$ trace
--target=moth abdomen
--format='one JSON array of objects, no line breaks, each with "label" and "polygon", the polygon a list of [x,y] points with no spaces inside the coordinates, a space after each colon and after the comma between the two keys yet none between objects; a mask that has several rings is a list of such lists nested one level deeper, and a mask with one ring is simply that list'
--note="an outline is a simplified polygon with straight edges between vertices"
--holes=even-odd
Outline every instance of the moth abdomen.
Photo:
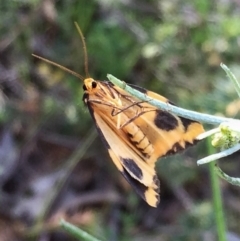
[{"label": "moth abdomen", "polygon": [[149,158],[154,151],[154,148],[152,144],[146,135],[136,124],[132,123],[131,123],[123,128],[123,130],[126,132],[128,137],[130,141],[140,152],[145,158]]}]

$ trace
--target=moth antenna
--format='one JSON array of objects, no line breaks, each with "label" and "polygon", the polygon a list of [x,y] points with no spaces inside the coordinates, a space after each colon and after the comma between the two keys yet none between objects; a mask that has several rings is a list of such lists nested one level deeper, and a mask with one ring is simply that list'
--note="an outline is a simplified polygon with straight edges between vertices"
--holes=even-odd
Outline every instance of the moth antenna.
[{"label": "moth antenna", "polygon": [[82,42],[84,54],[84,66],[86,77],[89,77],[88,62],[88,58],[87,49],[86,45],[85,38],[77,22],[74,22],[75,25],[80,36]]},{"label": "moth antenna", "polygon": [[57,67],[75,76],[83,81],[85,78],[81,75],[63,66],[52,61],[37,55],[33,54],[31,55],[43,61],[45,61],[45,62]]}]

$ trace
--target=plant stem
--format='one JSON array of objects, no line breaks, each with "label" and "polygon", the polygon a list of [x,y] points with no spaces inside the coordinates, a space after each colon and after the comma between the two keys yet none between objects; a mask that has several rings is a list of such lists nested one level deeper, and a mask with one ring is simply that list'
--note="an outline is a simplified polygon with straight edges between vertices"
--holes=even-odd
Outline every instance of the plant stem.
[{"label": "plant stem", "polygon": [[70,234],[79,240],[90,241],[102,241],[96,238],[79,228],[63,220],[61,220],[60,223],[63,228]]},{"label": "plant stem", "polygon": [[[215,162],[210,162],[209,165],[209,169],[211,182],[213,197],[213,203],[215,218],[216,225],[218,238],[218,241],[226,241],[226,227],[225,222],[223,209],[222,198],[220,187],[219,178],[214,170],[215,168]],[[210,142],[210,140],[208,140],[208,150],[209,154],[212,154],[214,150]]]},{"label": "plant stem", "polygon": [[183,108],[178,107],[165,102],[154,99],[139,91],[131,87],[124,82],[109,74],[107,76],[110,81],[114,84],[118,86],[132,95],[139,99],[149,103],[150,104],[162,110],[168,111],[182,117],[197,121],[215,125],[218,125],[224,122],[232,122],[236,123],[236,125],[240,126],[240,121],[235,119],[223,117],[216,116],[207,114],[201,113],[195,111],[187,110]]}]

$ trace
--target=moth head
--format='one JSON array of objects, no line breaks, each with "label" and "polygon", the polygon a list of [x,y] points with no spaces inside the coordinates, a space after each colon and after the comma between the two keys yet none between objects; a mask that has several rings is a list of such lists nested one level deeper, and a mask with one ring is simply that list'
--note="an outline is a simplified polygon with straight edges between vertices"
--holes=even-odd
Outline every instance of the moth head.
[{"label": "moth head", "polygon": [[89,93],[93,93],[93,92],[97,91],[98,87],[98,83],[92,78],[88,78],[84,79],[84,81],[83,90]]}]

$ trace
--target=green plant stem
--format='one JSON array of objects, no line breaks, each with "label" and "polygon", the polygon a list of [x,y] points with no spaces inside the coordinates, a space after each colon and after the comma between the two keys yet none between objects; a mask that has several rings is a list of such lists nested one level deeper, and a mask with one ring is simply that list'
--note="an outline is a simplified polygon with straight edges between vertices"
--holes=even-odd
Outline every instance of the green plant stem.
[{"label": "green plant stem", "polygon": [[177,115],[183,117],[193,120],[210,124],[217,125],[218,125],[224,122],[233,122],[239,125],[240,125],[240,121],[235,119],[222,117],[206,114],[201,113],[174,106],[168,103],[151,98],[145,94],[133,88],[132,88],[124,82],[118,79],[109,73],[107,76],[110,81],[114,84],[118,86],[122,89],[141,100],[145,101],[158,108],[162,110],[168,111]]},{"label": "green plant stem", "polygon": [[240,96],[240,84],[236,77],[235,76],[225,64],[221,63],[220,65],[226,73],[228,77],[232,82],[234,85],[235,89],[238,94],[239,98]]},{"label": "green plant stem", "polygon": [[197,161],[197,165],[200,165],[208,163],[213,161],[230,155],[240,150],[240,144],[238,144],[230,148],[217,153],[215,153],[206,157],[203,158]]},{"label": "green plant stem", "polygon": [[[218,241],[226,241],[226,228],[224,216],[222,200],[221,192],[220,187],[219,179],[214,169],[215,169],[215,162],[210,162],[209,165],[210,178],[211,182],[213,197],[213,203],[215,218],[216,225],[218,238]],[[210,142],[210,140],[208,140],[208,150],[209,154],[212,154],[214,152],[214,148],[212,146]]]},{"label": "green plant stem", "polygon": [[79,228],[69,223],[64,220],[61,220],[60,223],[61,226],[70,234],[79,240],[90,241],[102,241],[92,236],[86,232]]},{"label": "green plant stem", "polygon": [[215,163],[215,172],[218,176],[222,178],[233,185],[240,186],[240,178],[238,178],[232,177],[223,172]]}]

